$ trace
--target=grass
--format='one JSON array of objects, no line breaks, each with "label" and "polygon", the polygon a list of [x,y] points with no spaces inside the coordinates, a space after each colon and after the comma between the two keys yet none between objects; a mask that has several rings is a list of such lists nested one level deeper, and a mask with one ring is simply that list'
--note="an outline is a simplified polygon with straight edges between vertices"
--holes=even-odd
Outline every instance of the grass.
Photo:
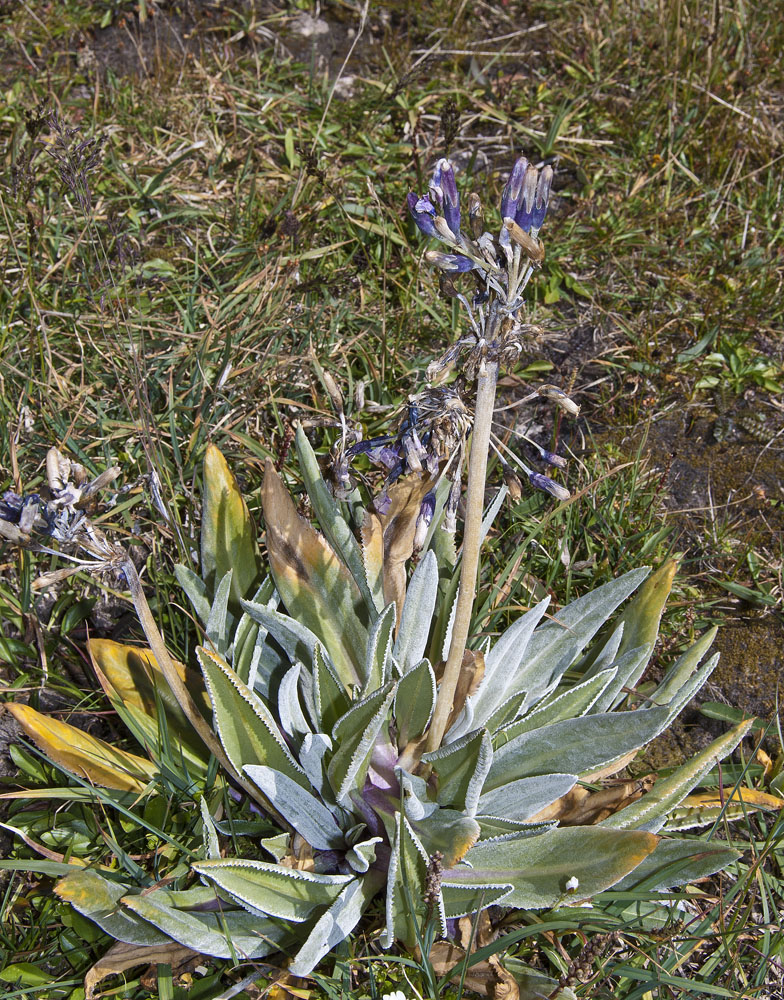
[{"label": "grass", "polygon": [[[716,618],[765,629],[764,658],[780,639],[782,499],[778,479],[782,433],[781,160],[782,24],[774,2],[729,7],[688,1],[637,8],[618,3],[509,6],[374,5],[347,71],[354,77],[349,91],[331,92],[359,12],[347,5],[327,5],[340,50],[328,60],[291,30],[299,10],[69,0],[42,13],[30,4],[1,6],[4,104],[0,116],[5,184],[0,191],[0,399],[2,487],[35,491],[42,481],[45,450],[54,443],[96,472],[118,462],[126,488],[107,523],[136,543],[172,651],[186,658],[194,637],[170,607],[180,598],[169,567],[192,556],[201,460],[208,439],[227,451],[254,511],[264,458],[285,459],[290,425],[303,419],[320,446],[333,440],[335,417],[310,357],[332,373],[348,398],[364,380],[366,407],[357,414],[370,436],[421,382],[426,364],[451,337],[455,317],[418,261],[423,249],[401,207],[408,188],[422,190],[432,160],[448,150],[469,185],[497,192],[515,153],[558,158],[555,202],[546,226],[547,259],[531,290],[530,319],[544,331],[518,372],[505,380],[503,404],[514,401],[524,380],[572,384],[584,411],[579,425],[553,424],[545,407],[531,416],[573,456],[568,482],[578,498],[563,508],[529,495],[506,513],[484,563],[487,621],[547,590],[561,601],[626,568],[678,552],[683,566],[663,635],[671,651]],[[614,900],[608,918],[567,910],[512,932],[506,955],[566,976],[587,943],[618,931],[588,963],[593,979],[573,987],[579,996],[774,995],[781,990],[784,944],[775,916],[782,908],[780,823],[753,817],[723,833],[744,843],[744,859],[724,882],[699,887],[682,924],[670,913],[657,931],[640,930],[625,899]],[[5,549],[0,581],[2,677],[8,693],[55,692],[62,710],[103,718],[81,652],[86,630],[121,628],[129,605],[117,582],[75,574],[53,592],[35,587],[41,565]],[[83,972],[106,948],[95,927],[53,901],[46,878],[14,873],[5,884],[0,963],[10,996],[79,997]],[[161,847],[155,833],[170,817],[95,815],[79,802],[60,808],[44,799],[15,804],[6,820],[51,852],[133,857]],[[49,135],[39,102],[58,109],[64,124],[107,139],[101,164],[89,175],[92,207],[84,212],[39,143]],[[365,946],[359,939],[311,995],[344,996]],[[63,783],[48,764],[15,746],[14,761],[30,786]],[[131,980],[115,996],[185,996],[163,971],[146,984]],[[213,970],[195,980],[189,996],[216,996],[247,971]],[[163,46],[165,22],[182,17],[193,33],[172,56]],[[398,964],[374,962],[378,989],[409,989]],[[145,479],[155,468],[170,520],[161,520]],[[511,410],[499,412],[499,434],[520,429]],[[16,839],[10,859],[41,858]],[[420,992],[429,980],[415,967],[406,971]],[[773,756],[782,749],[774,728],[765,745]],[[172,789],[172,815],[187,800]]]}]

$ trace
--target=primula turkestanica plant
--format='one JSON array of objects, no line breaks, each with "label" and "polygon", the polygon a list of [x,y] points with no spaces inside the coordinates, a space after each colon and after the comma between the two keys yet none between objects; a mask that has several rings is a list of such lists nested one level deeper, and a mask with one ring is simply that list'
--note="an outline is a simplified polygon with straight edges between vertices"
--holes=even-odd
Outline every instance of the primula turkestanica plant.
[{"label": "primula turkestanica plant", "polygon": [[[60,880],[55,892],[119,941],[139,946],[176,942],[206,955],[236,959],[287,953],[291,972],[304,976],[355,929],[371,906],[382,946],[421,947],[425,927],[447,936],[448,921],[493,906],[539,910],[589,901],[611,887],[656,893],[715,872],[738,857],[727,845],[660,835],[671,813],[749,730],[744,722],[655,785],[614,800],[604,792],[600,812],[583,783],[599,784],[628,765],[638,750],[668,727],[713,671],[718,656],[704,660],[715,633],[711,630],[684,652],[638,704],[633,694],[652,653],[675,567],[629,572],[559,609],[543,600],[484,643],[472,618],[480,544],[509,489],[522,489],[516,473],[503,461],[506,484],[483,512],[488,452],[497,446],[491,426],[498,366],[515,364],[527,330],[518,318],[523,289],[545,254],[538,233],[547,210],[552,172],[517,161],[504,191],[500,233],[486,232],[479,199],[470,196],[466,231],[450,162],[439,161],[427,196],[408,198],[417,227],[447,246],[426,254],[468,313],[468,331],[428,371],[430,386],[413,396],[399,429],[365,443],[344,421],[328,484],[303,429],[295,434],[299,468],[318,528],[300,516],[278,471],[268,462],[262,492],[268,564],[263,566],[248,511],[222,453],[210,445],[204,462],[200,573],[181,565],[177,576],[202,624],[203,640],[191,665],[176,663],[166,650],[130,559],[107,542],[106,561],[122,569],[150,644],[149,650],[96,639],[89,647],[100,683],[146,754],[131,755],[21,705],[9,706],[29,736],[56,762],[85,781],[146,796],[159,795],[164,743],[178,748],[180,784],[200,799],[204,842],[198,856],[168,884],[141,888],[85,867]],[[239,857],[218,812],[224,790],[270,821],[270,833]],[[355,532],[353,516],[359,501],[350,466],[361,455],[385,468],[386,479]],[[460,557],[453,544],[465,451],[469,455],[466,509]],[[558,482],[514,459],[533,485],[563,499],[569,493]],[[574,414],[576,406],[554,385],[533,392]],[[557,470],[564,460],[540,448],[541,459]],[[217,760],[222,778],[207,784]]]}]

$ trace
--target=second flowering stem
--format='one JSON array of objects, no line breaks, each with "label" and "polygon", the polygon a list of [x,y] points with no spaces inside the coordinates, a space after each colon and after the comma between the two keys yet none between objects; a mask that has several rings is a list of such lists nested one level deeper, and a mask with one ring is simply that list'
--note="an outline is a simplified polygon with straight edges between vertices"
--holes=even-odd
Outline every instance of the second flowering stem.
[{"label": "second flowering stem", "polygon": [[439,689],[433,716],[427,736],[426,751],[431,753],[440,747],[453,707],[454,699],[469,633],[474,602],[481,541],[481,527],[483,514],[485,485],[499,363],[487,360],[479,369],[469,465],[460,581],[449,652]]}]

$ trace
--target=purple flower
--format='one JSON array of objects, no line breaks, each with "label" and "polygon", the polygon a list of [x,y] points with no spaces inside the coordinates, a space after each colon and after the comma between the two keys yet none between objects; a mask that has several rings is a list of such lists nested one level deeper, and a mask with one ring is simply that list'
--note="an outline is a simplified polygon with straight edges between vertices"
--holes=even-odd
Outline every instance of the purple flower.
[{"label": "purple flower", "polygon": [[434,492],[430,491],[425,496],[422,501],[416,523],[414,541],[413,546],[415,551],[420,551],[424,544],[435,510],[436,497]]},{"label": "purple flower", "polygon": [[502,219],[509,218],[515,219],[520,206],[520,202],[526,171],[529,163],[525,157],[520,157],[515,163],[503,193],[501,201],[501,213]]},{"label": "purple flower", "polygon": [[529,475],[529,480],[535,488],[546,492],[562,501],[569,499],[571,495],[569,491],[562,486],[543,474],[532,472]]},{"label": "purple flower", "polygon": [[522,200],[519,204],[515,219],[517,223],[526,233],[530,232],[532,224],[532,216],[534,211],[539,172],[533,165],[529,165],[526,170],[522,188]]},{"label": "purple flower", "polygon": [[460,217],[459,197],[453,167],[447,159],[440,159],[436,166],[431,187],[431,194],[435,194],[444,217],[450,230],[458,237],[460,233]]},{"label": "purple flower", "polygon": [[553,175],[553,167],[547,166],[541,172],[537,183],[535,204],[531,219],[531,228],[538,230],[541,226],[543,222],[547,211]]},{"label": "purple flower", "polygon": [[438,237],[434,224],[435,208],[427,197],[419,198],[412,192],[407,195],[407,200],[410,213],[416,225],[425,235]]}]

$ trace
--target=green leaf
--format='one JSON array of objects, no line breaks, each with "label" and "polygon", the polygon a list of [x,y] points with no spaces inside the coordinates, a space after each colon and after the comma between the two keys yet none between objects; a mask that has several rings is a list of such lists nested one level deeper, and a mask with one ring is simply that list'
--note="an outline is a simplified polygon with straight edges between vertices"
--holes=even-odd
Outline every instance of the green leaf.
[{"label": "green leaf", "polygon": [[391,602],[380,614],[371,627],[369,634],[363,681],[363,695],[367,695],[378,689],[386,682],[388,675],[387,665],[392,646],[392,637],[396,619],[395,605]]},{"label": "green leaf", "polygon": [[174,568],[176,579],[188,597],[197,615],[202,623],[206,625],[210,612],[210,602],[206,585],[199,575],[194,572],[190,567],[182,564],[176,564]]},{"label": "green leaf", "polygon": [[171,939],[202,954],[227,959],[260,958],[280,949],[281,945],[292,938],[290,931],[274,921],[247,912],[226,909],[216,912],[190,912],[165,905],[166,894],[160,891],[145,895],[124,896],[122,902],[124,906],[158,928]]},{"label": "green leaf", "polygon": [[612,668],[596,675],[556,696],[544,700],[536,710],[509,725],[506,729],[499,731],[494,741],[496,746],[500,746],[509,741],[512,736],[567,719],[579,717],[589,711],[616,676],[617,670]]},{"label": "green leaf", "polygon": [[320,645],[317,645],[314,655],[313,686],[314,707],[317,717],[314,721],[319,729],[323,731],[331,731],[335,724],[348,710],[351,704],[350,700],[343,686],[335,674]]},{"label": "green leaf", "polygon": [[731,753],[753,726],[754,720],[747,720],[714,741],[692,759],[678,768],[668,778],[659,778],[652,789],[641,798],[601,822],[601,826],[623,829],[643,829],[655,833],[665,822],[669,811],[678,805],[712,768],[719,761]]},{"label": "green leaf", "polygon": [[394,702],[394,713],[398,730],[398,746],[404,746],[411,740],[421,736],[429,723],[435,703],[436,693],[436,679],[429,662],[425,659],[401,677],[398,684]]},{"label": "green leaf", "polygon": [[549,774],[555,771],[576,774],[589,773],[643,746],[661,732],[670,718],[670,707],[664,706],[655,709],[587,715],[576,719],[569,719],[512,737],[502,746],[496,749],[485,787],[488,792],[520,777]]},{"label": "green leaf", "polygon": [[226,657],[232,644],[233,632],[233,617],[229,613],[228,607],[231,590],[233,571],[229,569],[220,580],[216,590],[206,625],[206,636],[220,655]]},{"label": "green leaf", "polygon": [[364,598],[369,610],[380,612],[383,608],[383,596],[379,606],[368,585],[360,547],[321,475],[317,458],[300,424],[296,432],[295,442],[299,460],[299,467],[312,507],[322,531],[332,547],[340,556],[347,567]]},{"label": "green leaf", "polygon": [[482,790],[493,759],[493,752],[487,730],[479,729],[431,753],[423,755],[423,760],[432,766],[438,781],[437,799],[442,806],[452,806],[465,811],[470,817],[475,814]]},{"label": "green leaf", "polygon": [[619,891],[642,889],[649,892],[665,891],[710,875],[726,867],[740,857],[740,852],[720,843],[672,838],[661,838],[655,849],[640,865],[612,888]]},{"label": "green leaf", "polygon": [[428,551],[418,564],[408,585],[401,615],[401,620],[393,650],[393,655],[403,675],[421,662],[424,656],[430,631],[438,590],[438,567],[435,555],[432,551]]},{"label": "green leaf", "polygon": [[316,922],[307,939],[297,953],[288,969],[294,975],[307,977],[319,961],[349,936],[383,883],[383,874],[377,871],[373,871],[361,877],[353,879],[341,892],[338,898]]},{"label": "green leaf", "polygon": [[269,767],[259,766],[246,766],[245,771],[276,809],[315,850],[338,850],[345,846],[343,833],[331,811],[318,799],[296,782]]},{"label": "green leaf", "polygon": [[518,779],[502,785],[481,795],[479,799],[478,808],[482,814],[520,821],[526,821],[570,791],[578,781],[575,774],[549,773],[545,775]]},{"label": "green leaf", "polygon": [[306,921],[317,907],[332,904],[347,883],[353,880],[353,875],[323,875],[260,861],[240,859],[227,859],[192,863],[193,870],[209,879],[252,913],[298,922]]},{"label": "green leaf", "polygon": [[424,924],[426,916],[424,898],[428,866],[428,856],[408,822],[400,813],[395,813],[395,832],[387,875],[386,908],[386,927],[381,936],[382,947],[390,948],[395,939],[401,940],[411,949],[416,943],[417,927]]},{"label": "green leaf", "polygon": [[694,673],[703,657],[714,641],[718,629],[715,625],[703,635],[675,662],[651,696],[653,702],[663,704],[672,701]]},{"label": "green leaf", "polygon": [[461,885],[442,881],[441,890],[444,903],[445,918],[451,919],[473,914],[478,910],[483,909],[500,902],[510,895],[513,889],[512,884]]},{"label": "green leaf", "polygon": [[307,778],[286,747],[273,716],[261,700],[244,685],[228,665],[214,653],[199,646],[197,656],[203,672],[214,711],[216,728],[226,755],[237,773],[241,775],[246,765],[266,765],[285,774],[303,787],[308,787]]},{"label": "green leaf", "polygon": [[498,639],[485,657],[485,673],[477,693],[470,700],[474,710],[473,720],[476,725],[484,725],[498,707],[515,694],[523,691],[526,685],[517,682],[517,675],[523,669],[529,644],[534,631],[547,610],[549,602],[547,598],[513,623]]},{"label": "green leaf", "polygon": [[107,880],[94,871],[85,869],[69,875],[54,886],[54,891],[58,897],[71,905],[80,913],[94,922],[114,939],[138,946],[149,946],[166,944],[171,939],[147,921],[122,908],[120,901],[127,893],[127,887]]},{"label": "green leaf", "polygon": [[201,546],[202,576],[208,591],[215,591],[220,581],[229,570],[233,570],[231,592],[233,605],[238,609],[238,602],[258,585],[259,567],[255,529],[234,477],[219,449],[210,443],[206,450],[203,469],[204,483],[202,502]]},{"label": "green leaf", "polygon": [[420,820],[410,819],[410,824],[427,856],[431,857],[438,851],[443,857],[443,864],[448,867],[457,863],[479,839],[481,831],[479,823],[474,819],[457,810],[440,808]]},{"label": "green leaf", "polygon": [[[232,660],[232,667],[241,679],[249,688],[254,689],[259,676],[259,668],[265,669],[261,661],[265,653],[268,665],[275,664],[272,673],[279,665],[279,658],[270,656],[271,648],[265,645],[267,629],[255,622],[244,609],[234,636],[234,646]],[[277,604],[278,599],[272,578],[268,575],[252,597],[252,603],[269,607]],[[266,690],[270,689],[263,676],[262,681]]]},{"label": "green leaf", "polygon": [[336,749],[328,768],[329,781],[339,802],[343,802],[353,788],[360,788],[363,783],[375,741],[383,725],[388,722],[395,691],[395,684],[389,681],[385,686],[355,705],[336,723],[331,735]]},{"label": "green leaf", "polygon": [[[484,842],[471,849],[464,860],[472,867],[457,866],[443,872],[443,881],[466,887],[490,885],[511,884],[514,890],[505,898],[505,905],[530,909],[550,908],[568,899],[575,902],[587,899],[612,886],[640,864],[655,848],[659,840],[655,835],[636,831],[613,831],[595,827],[554,828],[538,836],[515,840]],[[577,877],[579,885],[575,893],[569,893],[566,882]]]}]

